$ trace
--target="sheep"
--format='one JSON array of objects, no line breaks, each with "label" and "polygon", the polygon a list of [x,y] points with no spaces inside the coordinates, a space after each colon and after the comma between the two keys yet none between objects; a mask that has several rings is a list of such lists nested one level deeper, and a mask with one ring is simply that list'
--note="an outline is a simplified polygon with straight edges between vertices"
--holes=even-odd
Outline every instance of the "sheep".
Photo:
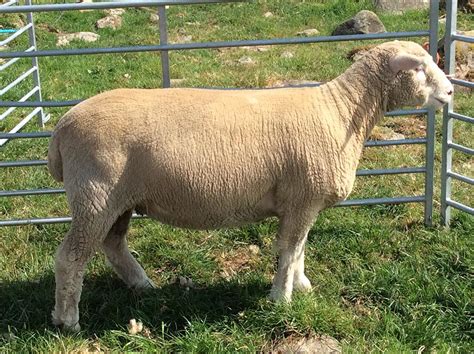
[{"label": "sheep", "polygon": [[75,331],[79,330],[79,303],[85,266],[95,252],[101,248],[117,274],[129,287],[141,289],[155,286],[129,251],[125,237],[133,210],[176,227],[199,229],[235,227],[275,216],[280,221],[276,243],[279,259],[270,294],[274,301],[291,301],[292,290],[311,291],[311,284],[304,272],[304,247],[308,233],[319,212],[345,199],[350,193],[365,140],[384,112],[409,105],[441,106],[450,101],[454,87],[421,46],[412,42],[393,41],[375,46],[339,77],[319,87],[285,88],[269,90],[214,90],[183,88],[169,89],[117,89],[99,94],[73,107],[57,124],[49,144],[48,169],[56,181],[63,181],[72,217],[70,230],[58,248],[55,259],[56,301],[52,316],[54,324]]}]

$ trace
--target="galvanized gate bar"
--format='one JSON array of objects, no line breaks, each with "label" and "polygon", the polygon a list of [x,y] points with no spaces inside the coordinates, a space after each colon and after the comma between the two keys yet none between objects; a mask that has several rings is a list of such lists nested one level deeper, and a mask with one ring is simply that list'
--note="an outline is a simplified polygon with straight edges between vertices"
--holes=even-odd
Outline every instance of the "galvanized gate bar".
[{"label": "galvanized gate bar", "polygon": [[474,178],[470,178],[466,176],[462,175],[459,174],[452,171],[447,171],[447,174],[448,176],[463,182],[469,184],[474,185]]},{"label": "galvanized gate bar", "polygon": [[29,160],[27,161],[0,161],[0,168],[11,167],[26,167],[35,166],[46,165],[48,161],[44,160]]},{"label": "galvanized gate bar", "polygon": [[[15,63],[21,59],[22,58],[14,58],[8,61],[4,64],[0,65],[0,71],[2,71],[4,70]],[[31,51],[35,49],[33,46],[24,51],[27,51],[25,52]]]},{"label": "galvanized gate bar", "polygon": [[452,40],[456,40],[469,43],[474,43],[474,37],[472,37],[464,35],[456,34],[454,34],[451,36]]},{"label": "galvanized gate bar", "polygon": [[[27,25],[15,32],[15,33],[4,40],[2,41],[0,41],[0,46],[4,46],[6,45],[25,32],[34,25],[30,24],[32,23],[28,23]],[[0,13],[2,12],[0,7]]]},{"label": "galvanized gate bar", "polygon": [[[159,23],[160,45],[167,45],[168,43],[167,23],[166,10],[165,6],[159,6],[158,9]],[[167,88],[171,87],[170,83],[169,60],[169,56],[168,51],[160,51],[161,58],[162,76],[162,87]]]},{"label": "galvanized gate bar", "polygon": [[155,51],[189,50],[194,49],[215,49],[229,47],[254,46],[300,44],[348,41],[359,40],[391,39],[429,36],[429,31],[416,31],[412,32],[398,32],[352,35],[328,36],[302,37],[280,38],[261,40],[220,41],[214,42],[208,42],[184,43],[160,45],[113,47],[74,49],[56,50],[42,50],[31,52],[24,52],[20,51],[14,52],[0,52],[0,58],[44,56],[84,55],[98,54],[129,53]]},{"label": "galvanized gate bar", "polygon": [[[425,184],[424,220],[426,226],[432,226],[433,208],[434,180],[434,166],[435,144],[435,109],[431,106],[428,110],[426,129],[426,140],[425,159],[426,163]],[[438,53],[437,52],[439,11],[439,0],[431,0],[430,5],[429,30],[429,51],[434,61],[436,62]]]},{"label": "galvanized gate bar", "polygon": [[470,88],[474,88],[474,83],[469,81],[458,79],[451,79],[451,82],[457,85],[458,85]]},{"label": "galvanized gate bar", "polygon": [[448,206],[450,206],[465,212],[470,214],[473,215],[474,215],[474,208],[468,206],[459,202],[453,201],[455,200],[448,199],[446,202]]},{"label": "galvanized gate bar", "polygon": [[464,146],[463,145],[451,142],[448,142],[447,144],[449,148],[451,148],[459,151],[469,155],[474,155],[474,149]]},{"label": "galvanized gate bar", "polygon": [[173,5],[213,4],[214,3],[228,3],[247,2],[244,0],[166,0],[130,1],[116,0],[112,2],[84,3],[54,4],[17,6],[14,8],[8,8],[4,9],[0,7],[0,13],[40,12],[63,11],[78,10],[83,10],[90,9],[94,10],[118,8],[149,7]]},{"label": "galvanized gate bar", "polygon": [[448,114],[450,118],[453,118],[457,120],[463,121],[469,123],[474,124],[474,118],[457,113],[451,112],[448,113]]}]

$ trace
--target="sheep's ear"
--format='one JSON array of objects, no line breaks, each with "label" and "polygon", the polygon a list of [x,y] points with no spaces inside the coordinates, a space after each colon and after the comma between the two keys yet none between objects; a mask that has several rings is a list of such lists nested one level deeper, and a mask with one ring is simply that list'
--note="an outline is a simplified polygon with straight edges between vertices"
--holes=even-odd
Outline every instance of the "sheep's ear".
[{"label": "sheep's ear", "polygon": [[395,74],[401,71],[414,69],[423,64],[424,62],[423,58],[418,57],[413,55],[403,53],[405,54],[397,54],[390,58],[389,63],[390,68]]}]

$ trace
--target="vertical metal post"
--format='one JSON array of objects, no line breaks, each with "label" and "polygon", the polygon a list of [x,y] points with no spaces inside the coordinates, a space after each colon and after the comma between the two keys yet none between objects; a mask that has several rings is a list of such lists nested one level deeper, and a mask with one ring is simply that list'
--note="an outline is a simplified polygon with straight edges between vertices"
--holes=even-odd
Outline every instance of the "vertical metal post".
[{"label": "vertical metal post", "polygon": [[[166,10],[165,6],[159,6],[158,9],[159,20],[160,42],[163,45],[168,44],[167,21],[166,14]],[[171,87],[170,86],[169,60],[168,51],[160,51],[161,58],[162,74],[162,87],[167,88]]]},{"label": "vertical metal post", "polygon": [[[425,183],[425,194],[424,217],[425,226],[432,226],[433,208],[434,175],[434,159],[435,137],[435,110],[429,107],[427,117],[426,139],[427,139],[425,155],[426,164]],[[430,0],[429,39],[429,50],[434,60],[436,60],[437,52],[438,30],[439,4],[439,0]]]},{"label": "vertical metal post", "polygon": [[[41,86],[39,71],[38,58],[36,57],[32,57],[32,66],[37,68],[32,74],[34,85],[38,87],[36,94],[35,94],[37,101],[42,101]],[[30,47],[34,47],[35,50],[37,50],[35,33],[33,15],[30,11],[29,13],[26,13],[27,21],[32,24],[28,30],[29,41]],[[43,107],[38,112],[37,116],[38,118],[38,124],[42,129],[47,119],[45,117]],[[25,0],[25,5],[31,5],[31,0]]]},{"label": "vertical metal post", "polygon": [[[442,159],[441,182],[441,220],[444,226],[449,226],[451,215],[451,207],[447,203],[451,196],[451,178],[447,173],[451,171],[452,165],[452,149],[447,145],[452,141],[453,129],[453,120],[449,115],[453,110],[453,100],[444,107],[443,114],[442,141]],[[455,41],[452,40],[452,35],[456,33],[457,21],[457,0],[446,1],[446,25],[444,49],[445,53],[445,72],[448,74],[455,74]]]}]

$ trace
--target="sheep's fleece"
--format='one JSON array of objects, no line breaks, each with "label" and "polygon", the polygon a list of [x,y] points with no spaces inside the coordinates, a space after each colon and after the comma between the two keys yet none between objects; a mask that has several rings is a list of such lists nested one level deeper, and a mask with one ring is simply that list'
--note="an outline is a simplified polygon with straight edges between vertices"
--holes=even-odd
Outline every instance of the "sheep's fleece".
[{"label": "sheep's fleece", "polygon": [[293,289],[309,291],[312,285],[304,273],[304,246],[308,232],[319,212],[346,198],[352,189],[357,165],[366,139],[376,123],[387,111],[404,106],[429,105],[440,107],[451,99],[453,86],[422,47],[412,42],[393,41],[375,47],[337,78],[319,87],[257,90],[153,89],[118,89],[97,95],[75,106],[58,123],[49,146],[48,167],[55,179],[64,183],[72,216],[71,228],[58,250],[56,257],[56,300],[52,322],[72,330],[79,330],[79,304],[85,265],[97,249],[102,249],[118,275],[129,287],[144,288],[155,286],[129,251],[125,236],[133,210],[165,223],[185,228],[206,229],[237,226],[276,216],[280,223],[276,245],[279,253],[279,261],[270,296],[275,300],[290,300]]}]

